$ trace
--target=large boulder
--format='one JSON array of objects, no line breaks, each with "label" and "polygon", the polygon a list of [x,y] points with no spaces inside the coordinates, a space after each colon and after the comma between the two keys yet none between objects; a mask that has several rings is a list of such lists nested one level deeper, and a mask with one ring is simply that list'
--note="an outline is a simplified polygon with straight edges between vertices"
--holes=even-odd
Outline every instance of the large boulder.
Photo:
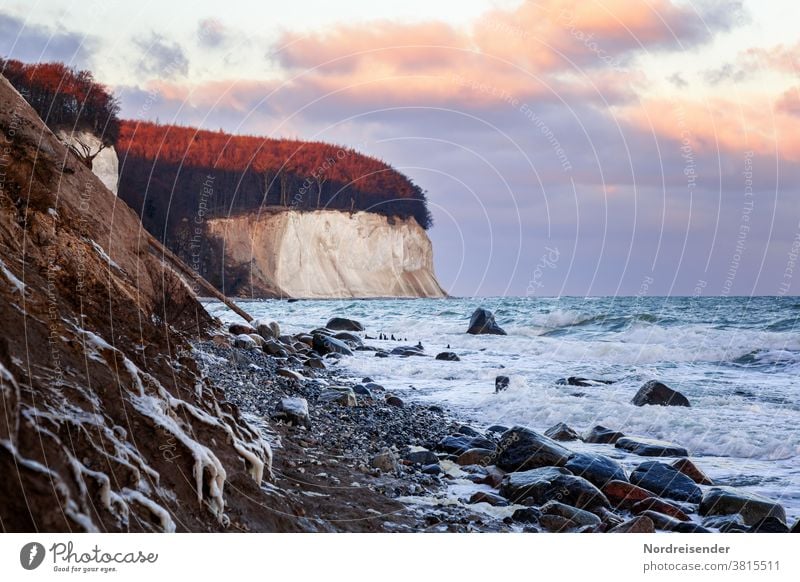
[{"label": "large boulder", "polygon": [[450,454],[459,455],[471,449],[484,449],[493,450],[497,447],[494,442],[483,437],[471,437],[459,434],[460,435],[449,435],[442,438],[437,444],[437,450]]},{"label": "large boulder", "polygon": [[571,521],[580,526],[584,526],[588,525],[595,526],[601,524],[601,519],[593,513],[556,501],[550,501],[541,507],[541,513],[544,515],[555,515]]},{"label": "large boulder", "polygon": [[621,465],[615,461],[603,455],[591,453],[576,453],[566,462],[565,467],[573,473],[586,479],[596,486],[602,488],[611,480],[627,481],[627,477],[625,472]]},{"label": "large boulder", "polygon": [[713,481],[700,469],[690,460],[687,458],[680,458],[675,460],[672,464],[674,468],[689,477],[698,484],[707,485],[713,485]]},{"label": "large boulder", "polygon": [[655,533],[655,529],[653,521],[649,517],[643,516],[638,516],[612,528],[608,533]]},{"label": "large boulder", "polygon": [[233,339],[233,345],[235,348],[248,349],[254,349],[258,347],[258,345],[254,339],[250,335],[244,334],[238,334]]},{"label": "large boulder", "polygon": [[308,404],[306,399],[298,397],[288,397],[283,399],[279,402],[275,416],[276,420],[281,420],[289,424],[297,426],[304,426],[309,429],[311,426]]},{"label": "large boulder", "polygon": [[704,516],[717,515],[727,515],[740,514],[746,526],[750,526],[755,524],[767,517],[775,517],[786,523],[786,516],[784,508],[778,503],[764,497],[729,487],[714,487],[705,493],[699,507],[699,513]]},{"label": "large boulder", "polygon": [[327,336],[320,334],[314,334],[312,347],[318,354],[325,355],[331,353],[339,353],[337,354],[352,356],[353,354],[352,350],[343,341]]},{"label": "large boulder", "polygon": [[505,471],[522,471],[541,467],[556,466],[563,466],[573,453],[555,441],[524,427],[516,426],[503,433],[498,449],[498,453],[495,464]]},{"label": "large boulder", "polygon": [[328,321],[325,327],[330,330],[341,331],[365,331],[363,326],[359,321],[341,317],[334,317]]},{"label": "large boulder", "polygon": [[619,481],[615,480],[609,482],[602,487],[602,491],[610,501],[613,507],[628,509],[638,502],[655,496],[653,493],[641,487],[637,486],[625,481]]},{"label": "large boulder", "polygon": [[680,406],[689,407],[690,404],[687,398],[681,393],[670,388],[664,384],[655,380],[651,380],[643,385],[632,399],[632,403],[637,406],[651,405],[674,406]]},{"label": "large boulder", "polygon": [[713,533],[709,530],[691,521],[681,521],[655,511],[647,510],[642,513],[640,517],[646,517],[652,520],[656,528],[666,531],[680,533]]},{"label": "large boulder", "polygon": [[703,497],[702,492],[692,479],[680,472],[670,465],[656,461],[649,461],[641,464],[632,471],[629,479],[632,484],[639,486],[663,497],[680,501],[686,501],[692,503],[699,503]]},{"label": "large boulder", "polygon": [[557,441],[566,441],[581,440],[581,438],[576,431],[564,423],[560,422],[545,431],[545,436]]},{"label": "large boulder", "polygon": [[428,465],[433,465],[438,464],[439,460],[435,453],[427,449],[420,447],[414,447],[402,457],[409,463],[423,466]]},{"label": "large boulder", "polygon": [[481,465],[485,466],[491,463],[495,455],[494,449],[474,448],[466,451],[457,457],[456,462],[460,466],[475,465]]},{"label": "large boulder", "polygon": [[588,481],[582,478],[571,474],[568,470],[558,467],[541,467],[541,468],[507,474],[503,479],[499,488],[502,495],[513,502],[524,502],[528,504],[543,505],[550,501],[559,501],[580,509],[592,510],[602,507],[608,507],[609,503],[603,493]]},{"label": "large boulder", "polygon": [[281,336],[279,324],[276,322],[265,319],[257,319],[252,322],[252,324],[258,334],[265,339],[277,339]]},{"label": "large boulder", "polygon": [[647,510],[654,511],[672,517],[681,521],[690,521],[690,517],[680,508],[673,504],[656,497],[650,497],[634,504],[631,511],[635,514],[640,514]]},{"label": "large boulder", "polygon": [[625,436],[622,432],[612,430],[600,425],[597,425],[591,429],[584,435],[583,440],[588,443],[604,444],[607,443],[613,444],[619,439]]},{"label": "large boulder", "polygon": [[448,351],[438,353],[435,357],[436,360],[447,361],[460,361],[459,357],[456,353]]},{"label": "large boulder", "polygon": [[333,336],[334,338],[344,342],[353,347],[360,347],[364,346],[362,338],[351,332],[343,331],[337,333]]},{"label": "large boulder", "polygon": [[686,448],[670,442],[636,437],[622,437],[617,440],[615,444],[616,447],[641,456],[662,457],[684,457],[688,456],[688,452]]},{"label": "large boulder", "polygon": [[491,311],[482,308],[478,308],[472,314],[467,332],[469,334],[477,335],[482,334],[507,335],[505,331],[496,323],[494,316]]},{"label": "large boulder", "polygon": [[391,449],[384,447],[381,452],[372,457],[370,461],[370,466],[378,469],[386,473],[396,473],[399,469],[399,464],[395,455]]}]

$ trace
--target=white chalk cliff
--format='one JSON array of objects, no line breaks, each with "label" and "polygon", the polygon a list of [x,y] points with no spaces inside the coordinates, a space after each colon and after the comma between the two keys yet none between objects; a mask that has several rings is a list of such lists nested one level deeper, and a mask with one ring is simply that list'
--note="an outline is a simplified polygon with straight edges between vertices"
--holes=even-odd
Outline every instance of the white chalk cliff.
[{"label": "white chalk cliff", "polygon": [[432,245],[424,229],[413,219],[389,219],[376,213],[328,211],[301,212],[291,210],[286,211],[208,220],[206,235],[224,244],[225,266],[250,265],[250,279],[248,287],[239,291],[243,295],[309,298],[382,297],[442,297],[446,295],[434,275]]},{"label": "white chalk cliff", "polygon": [[56,134],[60,141],[66,145],[71,146],[81,153],[83,145],[87,147],[90,155],[99,152],[92,162],[92,171],[110,191],[116,195],[118,191],[119,171],[119,162],[117,154],[113,146],[103,148],[101,139],[91,132],[83,131],[68,132],[61,130]]}]

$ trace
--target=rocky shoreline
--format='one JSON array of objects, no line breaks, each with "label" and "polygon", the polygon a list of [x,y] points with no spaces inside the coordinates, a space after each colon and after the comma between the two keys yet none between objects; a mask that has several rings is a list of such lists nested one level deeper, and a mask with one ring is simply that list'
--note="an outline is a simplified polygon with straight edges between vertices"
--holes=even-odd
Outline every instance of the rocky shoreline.
[{"label": "rocky shoreline", "polygon": [[[367,377],[355,382],[338,369],[339,359],[357,350],[369,350],[382,357],[411,357],[421,348],[407,345],[387,352],[364,344],[363,328],[351,319],[333,318],[326,327],[295,335],[281,335],[278,323],[257,320],[251,326],[235,324],[225,333],[194,345],[199,368],[249,418],[266,426],[275,452],[273,484],[317,531],[413,531],[636,532],[798,532],[800,522],[790,525],[781,504],[732,487],[715,486],[680,445],[627,435],[598,425],[582,435],[562,422],[542,434],[524,427],[493,426],[484,431],[465,424],[439,407],[404,402]],[[691,406],[685,397],[656,381],[646,383],[633,399],[637,405]],[[600,453],[571,451],[564,442],[577,441],[611,445],[643,458],[641,463],[628,472],[615,460]],[[567,378],[564,384],[579,386],[594,382],[583,378]],[[499,376],[495,388],[501,391],[506,383]]]}]

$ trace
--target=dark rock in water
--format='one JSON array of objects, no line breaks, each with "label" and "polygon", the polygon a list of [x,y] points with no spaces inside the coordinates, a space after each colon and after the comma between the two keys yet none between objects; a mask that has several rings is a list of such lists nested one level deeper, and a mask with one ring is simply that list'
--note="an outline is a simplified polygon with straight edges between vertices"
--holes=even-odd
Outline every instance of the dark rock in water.
[{"label": "dark rock in water", "polygon": [[298,398],[284,398],[279,402],[275,416],[276,419],[297,426],[304,426],[311,429],[311,424],[308,405],[306,399],[297,397]]},{"label": "dark rock in water", "polygon": [[749,528],[748,533],[790,533],[790,528],[785,523],[776,517],[772,516],[768,516],[754,524]]},{"label": "dark rock in water", "polygon": [[699,503],[703,497],[702,492],[694,481],[668,464],[656,461],[649,461],[641,464],[632,471],[629,479],[632,484],[639,486],[658,495],[679,501],[686,501],[692,503]]},{"label": "dark rock in water", "polygon": [[437,354],[435,358],[436,360],[451,361],[460,361],[459,356],[453,352],[442,352]]},{"label": "dark rock in water", "polygon": [[545,431],[545,436],[557,441],[566,441],[581,440],[577,432],[563,422],[555,425]]},{"label": "dark rock in water", "polygon": [[442,414],[444,413],[444,409],[440,406],[436,405],[432,405],[428,407],[428,410],[434,413],[438,414]]},{"label": "dark rock in water", "polygon": [[396,396],[390,394],[386,394],[385,401],[387,405],[395,407],[403,407],[404,405],[403,400]]},{"label": "dark rock in water", "polygon": [[649,517],[643,516],[638,516],[610,529],[608,533],[655,533],[655,527],[653,522]]},{"label": "dark rock in water", "polygon": [[375,381],[370,377],[365,377],[360,381],[364,384],[371,383]]},{"label": "dark rock in water", "polygon": [[437,449],[450,454],[459,455],[473,448],[480,448],[494,450],[496,445],[493,441],[480,437],[468,437],[464,435],[448,435],[441,440],[437,445]]},{"label": "dark rock in water", "polygon": [[631,507],[638,502],[655,496],[653,493],[642,488],[625,481],[618,481],[614,480],[609,482],[602,487],[602,491],[610,501],[613,507],[627,509]]},{"label": "dark rock in water", "polygon": [[252,325],[260,336],[266,340],[271,339],[277,339],[281,336],[279,323],[265,319],[257,319],[252,322]]},{"label": "dark rock in water", "polygon": [[711,529],[717,529],[722,533],[744,533],[748,531],[741,516],[737,514],[724,516],[713,516],[705,518],[702,523],[703,527]]},{"label": "dark rock in water", "polygon": [[512,519],[514,522],[527,523],[537,523],[541,515],[541,511],[539,509],[532,507],[516,509],[512,515]]},{"label": "dark rock in water", "polygon": [[326,369],[326,365],[321,359],[317,358],[309,358],[304,365],[309,368],[316,369]]},{"label": "dark rock in water", "polygon": [[539,525],[546,530],[552,533],[566,532],[577,529],[581,525],[571,520],[557,515],[549,514],[542,514],[539,519]]},{"label": "dark rock in water", "polygon": [[649,510],[642,513],[641,516],[651,519],[657,529],[673,532],[682,533],[712,533],[711,531],[695,523],[691,522],[680,521],[671,517]]},{"label": "dark rock in water", "polygon": [[326,336],[331,337],[334,335],[334,332],[327,328],[316,328],[310,332],[310,335],[317,335],[317,334]]},{"label": "dark rock in water", "polygon": [[491,449],[474,448],[466,451],[457,457],[456,463],[461,466],[472,465],[488,465],[493,459],[495,455],[495,451]]},{"label": "dark rock in water", "polygon": [[442,469],[438,463],[432,464],[426,465],[421,467],[420,471],[424,474],[429,475],[438,475],[442,473]]},{"label": "dark rock in water", "polygon": [[340,331],[364,331],[364,327],[360,322],[350,319],[339,317],[334,317],[328,321],[325,327],[331,330]]},{"label": "dark rock in water", "polygon": [[623,433],[609,429],[598,424],[585,434],[583,440],[588,443],[593,443],[602,444],[609,443],[613,444],[620,438],[625,436]]},{"label": "dark rock in water", "polygon": [[457,433],[472,437],[479,437],[483,435],[480,432],[471,427],[467,425],[461,424],[457,429]]},{"label": "dark rock in water", "polygon": [[569,520],[579,525],[599,525],[601,522],[600,518],[592,513],[557,501],[550,501],[541,507],[541,513],[544,515],[556,515]]},{"label": "dark rock in water", "polygon": [[713,485],[713,481],[688,458],[681,458],[675,460],[672,464],[672,466],[682,473],[686,475],[699,484],[708,485]]},{"label": "dark rock in water", "polygon": [[371,391],[376,392],[384,392],[385,388],[381,385],[371,381],[362,380],[363,383],[365,381],[364,386]]},{"label": "dark rock in water", "polygon": [[527,428],[517,426],[503,433],[498,449],[498,453],[495,464],[505,471],[521,471],[550,466],[563,466],[572,454],[569,450],[563,447],[555,441]]},{"label": "dark rock in water", "polygon": [[487,428],[487,432],[490,433],[503,433],[510,429],[508,429],[508,427],[501,425],[491,425],[491,426]]},{"label": "dark rock in water", "polygon": [[504,507],[509,505],[508,501],[504,497],[490,492],[482,491],[477,491],[469,499],[469,504],[483,503],[487,503],[492,506],[500,507]]},{"label": "dark rock in water", "polygon": [[395,355],[406,356],[425,356],[424,351],[416,346],[398,346],[391,350],[390,354]]},{"label": "dark rock in water", "polygon": [[333,336],[334,338],[356,346],[363,346],[363,342],[361,338],[353,333],[344,331],[337,333]]},{"label": "dark rock in water", "polygon": [[613,384],[614,381],[594,379],[590,379],[579,377],[570,377],[566,378],[561,378],[556,381],[556,385],[564,385],[580,387],[589,387],[601,385],[608,385]]},{"label": "dark rock in water", "polygon": [[477,482],[480,484],[485,484],[497,489],[506,473],[504,472],[493,465],[485,465],[486,474]]},{"label": "dark rock in water", "polygon": [[601,488],[606,485],[609,481],[616,480],[624,482],[628,480],[625,472],[621,465],[615,461],[603,455],[591,453],[575,453],[569,459],[564,466],[574,474],[585,478],[596,486]]},{"label": "dark rock in water", "polygon": [[289,303],[294,303],[300,301],[300,299],[296,298],[288,298],[287,301]]},{"label": "dark rock in water", "polygon": [[784,508],[779,504],[769,499],[755,494],[749,493],[729,487],[714,487],[705,493],[699,508],[699,513],[704,516],[715,515],[727,515],[738,514],[742,516],[745,525],[752,526],[767,517],[775,517],[785,523],[786,517]]},{"label": "dark rock in water", "polygon": [[655,511],[681,521],[690,521],[690,517],[682,510],[674,505],[656,497],[652,497],[638,502],[633,505],[632,510],[633,514],[640,514],[647,510]]},{"label": "dark rock in water", "polygon": [[501,375],[496,377],[495,382],[495,393],[498,393],[508,388],[510,383],[510,378],[507,376]]},{"label": "dark rock in water", "polygon": [[388,352],[382,351],[376,351],[375,353],[375,357],[384,358],[388,358],[389,356]]},{"label": "dark rock in water", "polygon": [[356,384],[358,385],[353,386],[353,390],[356,395],[366,396],[367,397],[372,398],[372,392],[368,388],[361,384]]},{"label": "dark rock in water", "polygon": [[793,526],[790,531],[792,533],[800,533],[800,519],[798,519]]},{"label": "dark rock in water", "polygon": [[248,335],[257,333],[257,331],[251,326],[247,324],[242,324],[234,323],[229,326],[228,331],[233,335]]},{"label": "dark rock in water", "polygon": [[320,334],[315,333],[313,337],[313,349],[318,353],[323,355],[334,353],[351,356],[354,354],[349,347],[345,343],[340,340]]},{"label": "dark rock in water", "polygon": [[689,407],[690,403],[684,395],[655,380],[651,380],[642,386],[632,400],[632,403],[637,406],[651,405],[674,406],[680,406]]},{"label": "dark rock in water", "polygon": [[507,335],[505,331],[496,323],[494,316],[491,311],[482,308],[478,308],[473,313],[471,317],[467,333],[476,335],[481,334]]},{"label": "dark rock in water", "polygon": [[407,461],[413,464],[424,465],[431,465],[435,464],[438,465],[438,458],[435,453],[427,449],[423,449],[406,453],[403,458]]},{"label": "dark rock in water", "polygon": [[616,447],[641,456],[661,457],[665,456],[674,457],[672,456],[684,457],[688,456],[688,452],[686,448],[670,442],[636,437],[622,437],[617,440],[615,444]]},{"label": "dark rock in water", "polygon": [[537,505],[543,505],[549,501],[559,501],[578,508],[591,510],[601,507],[609,507],[609,502],[601,491],[585,479],[570,474],[568,470],[558,467],[544,467],[532,470],[516,472],[507,474],[503,479],[500,486],[500,494],[513,502],[527,502]]}]

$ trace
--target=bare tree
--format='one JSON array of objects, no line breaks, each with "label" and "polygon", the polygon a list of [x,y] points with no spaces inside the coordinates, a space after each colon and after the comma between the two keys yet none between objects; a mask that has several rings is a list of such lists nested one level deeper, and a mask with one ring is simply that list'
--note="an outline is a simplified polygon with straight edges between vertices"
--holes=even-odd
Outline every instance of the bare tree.
[{"label": "bare tree", "polygon": [[66,145],[87,168],[92,169],[94,159],[105,149],[106,144],[101,143],[99,149],[94,153],[90,152],[92,147],[73,136],[74,143],[71,141],[66,141]]}]

